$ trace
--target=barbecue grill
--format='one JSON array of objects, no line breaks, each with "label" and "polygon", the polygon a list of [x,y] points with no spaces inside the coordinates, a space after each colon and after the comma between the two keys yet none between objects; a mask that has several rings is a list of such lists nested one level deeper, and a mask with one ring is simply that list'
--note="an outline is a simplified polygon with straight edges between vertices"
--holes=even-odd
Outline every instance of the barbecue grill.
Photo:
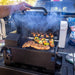
[{"label": "barbecue grill", "polygon": [[[44,70],[46,70],[52,73],[54,73],[55,69],[56,58],[56,54],[58,46],[59,35],[59,23],[60,23],[57,19],[56,23],[58,23],[55,25],[58,25],[58,28],[57,29],[53,31],[53,27],[48,27],[44,25],[48,25],[50,23],[51,25],[51,22],[47,22],[50,20],[47,20],[48,18],[51,14],[47,12],[47,10],[45,8],[41,7],[32,7],[32,9],[40,9],[44,10],[44,12],[42,11],[26,11],[22,13],[18,13],[15,17],[15,13],[13,18],[15,19],[16,18],[16,20],[14,20],[16,24],[17,28],[17,32],[15,33],[11,33],[6,37],[5,42],[5,47],[3,47],[4,53],[4,61],[6,65],[17,64],[29,65],[30,66],[42,68]],[[50,49],[46,50],[35,49],[35,48],[30,47],[22,48],[22,46],[25,42],[29,41],[34,40],[34,38],[31,33],[33,32],[37,33],[42,34],[40,33],[47,34],[51,33],[55,36],[53,37],[54,43],[55,46],[54,47],[50,47]],[[30,18],[33,19],[32,22],[33,23],[28,23],[32,21],[27,21],[30,19],[27,19],[24,26],[22,24],[24,23],[21,23],[19,19],[18,22],[16,16],[18,16],[20,18],[21,18],[20,16],[22,16],[24,18],[28,16],[30,15],[34,16]],[[29,28],[31,24],[33,26],[32,24],[37,24],[35,25],[39,24],[37,25],[40,26],[42,25],[44,29],[42,29],[42,27],[36,29],[35,31],[34,27],[35,28],[34,26],[33,29],[31,29]],[[48,40],[51,38],[49,37],[50,38],[45,38]],[[40,21],[40,23],[37,22]],[[36,21],[37,23],[35,23]],[[44,37],[46,37],[45,35]],[[33,14],[35,15],[32,15]],[[23,16],[24,15],[26,16]]]}]

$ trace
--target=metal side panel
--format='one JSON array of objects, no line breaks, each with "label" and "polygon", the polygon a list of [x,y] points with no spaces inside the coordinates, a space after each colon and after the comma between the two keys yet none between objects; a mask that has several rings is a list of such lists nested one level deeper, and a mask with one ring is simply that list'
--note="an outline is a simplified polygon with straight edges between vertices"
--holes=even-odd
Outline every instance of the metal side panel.
[{"label": "metal side panel", "polygon": [[[55,55],[49,52],[39,51],[38,50],[27,50],[27,49],[22,49],[22,48],[10,48],[11,49],[11,54],[12,54],[12,60],[11,60],[13,63],[20,63],[20,64],[32,65],[33,66],[41,67],[47,69],[47,70],[51,70],[54,71],[55,70]],[[4,59],[7,60],[5,61],[7,63],[8,62],[8,59]],[[10,63],[12,63],[10,62]],[[10,58],[9,58],[10,59]]]}]

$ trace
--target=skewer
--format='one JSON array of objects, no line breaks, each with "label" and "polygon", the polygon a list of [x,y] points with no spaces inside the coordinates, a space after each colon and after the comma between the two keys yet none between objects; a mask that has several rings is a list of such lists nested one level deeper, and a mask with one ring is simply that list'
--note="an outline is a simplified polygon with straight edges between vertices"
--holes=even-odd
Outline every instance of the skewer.
[{"label": "skewer", "polygon": [[56,54],[68,54],[70,53],[64,52],[56,52]]},{"label": "skewer", "polygon": [[[35,38],[31,37],[27,37],[32,40]],[[59,40],[54,40],[55,42],[59,42]],[[45,39],[48,41],[50,39]]]}]

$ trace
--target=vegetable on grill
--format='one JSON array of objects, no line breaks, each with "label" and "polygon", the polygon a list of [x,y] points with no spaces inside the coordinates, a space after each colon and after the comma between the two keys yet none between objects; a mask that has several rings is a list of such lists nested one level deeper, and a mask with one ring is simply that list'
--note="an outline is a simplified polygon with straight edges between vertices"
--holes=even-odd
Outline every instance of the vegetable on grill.
[{"label": "vegetable on grill", "polygon": [[43,44],[43,40],[42,42],[40,39],[39,44]]},{"label": "vegetable on grill", "polygon": [[[22,48],[29,47],[30,47],[41,50],[47,50],[51,48],[49,47],[54,47],[54,42],[53,38],[54,36],[51,32],[48,36],[48,34],[44,34],[40,33],[42,34],[36,33],[31,33],[33,36],[34,41],[29,41],[23,44]],[[46,36],[46,37],[45,38],[45,36]],[[50,39],[50,37],[51,37],[51,38]]]},{"label": "vegetable on grill", "polygon": [[33,41],[29,41],[25,43],[24,43],[22,47],[23,48],[27,47],[31,47],[39,50],[49,50],[50,48],[50,46],[45,46],[41,44],[38,44]]}]

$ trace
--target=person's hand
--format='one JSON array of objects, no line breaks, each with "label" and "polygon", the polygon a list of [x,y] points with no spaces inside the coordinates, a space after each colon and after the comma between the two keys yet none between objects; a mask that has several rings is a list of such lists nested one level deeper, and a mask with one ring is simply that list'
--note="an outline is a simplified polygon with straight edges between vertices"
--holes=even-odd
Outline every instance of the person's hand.
[{"label": "person's hand", "polygon": [[31,8],[32,6],[24,2],[18,4],[18,9],[22,11],[24,10],[27,11],[25,10],[30,10],[30,6]]},{"label": "person's hand", "polygon": [[14,13],[15,12],[21,10],[19,11],[23,11],[30,10],[30,6],[31,8],[32,6],[24,2],[22,2],[16,5],[11,5],[10,14]]}]

